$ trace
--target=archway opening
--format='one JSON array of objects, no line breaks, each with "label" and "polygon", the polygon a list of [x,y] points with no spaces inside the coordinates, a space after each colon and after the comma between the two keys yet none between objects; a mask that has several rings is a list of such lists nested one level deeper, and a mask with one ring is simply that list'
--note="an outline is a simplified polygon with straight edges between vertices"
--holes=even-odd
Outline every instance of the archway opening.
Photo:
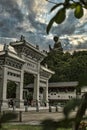
[{"label": "archway opening", "polygon": [[17,84],[13,81],[8,81],[7,86],[7,99],[14,98],[16,98],[16,90]]},{"label": "archway opening", "polygon": [[30,105],[34,104],[33,103],[33,98],[34,84],[34,75],[26,72],[24,74],[24,84],[23,97],[24,100],[27,100],[27,104]]}]

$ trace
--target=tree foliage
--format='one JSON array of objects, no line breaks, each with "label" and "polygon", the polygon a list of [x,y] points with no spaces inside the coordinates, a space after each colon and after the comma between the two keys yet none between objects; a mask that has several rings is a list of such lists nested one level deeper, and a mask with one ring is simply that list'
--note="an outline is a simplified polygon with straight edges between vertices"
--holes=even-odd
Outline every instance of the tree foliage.
[{"label": "tree foliage", "polygon": [[[85,0],[80,0],[76,1],[72,0],[65,0],[64,2],[56,3],[52,2],[55,4],[51,9],[50,12],[52,12],[56,10],[57,8],[58,10],[48,24],[47,29],[46,28],[47,34],[48,34],[53,24],[54,23],[61,24],[66,18],[66,11],[69,10],[73,10],[74,14],[74,16],[78,19],[80,19],[84,14],[84,9],[87,9],[87,1]],[[46,1],[51,2],[49,0]]]},{"label": "tree foliage", "polygon": [[42,63],[45,64],[49,65],[48,66],[48,68],[51,68],[54,72],[55,70],[55,76],[54,74],[50,80],[50,82],[67,81],[79,81],[82,86],[83,83],[83,85],[87,84],[87,80],[85,79],[87,74],[87,51],[78,52],[74,52],[72,55],[68,52],[65,53],[61,52],[61,53],[58,51],[54,51],[54,50],[50,52],[49,52],[47,57],[46,57]]},{"label": "tree foliage", "polygon": [[[47,64],[49,68],[50,68],[55,71],[55,76],[54,74],[50,81],[50,82],[67,81],[79,81],[79,86],[77,86],[77,91],[80,92],[80,87],[85,86],[87,86],[87,51],[81,51],[77,52],[75,51],[72,55],[68,52],[64,53],[59,53],[61,52],[57,51],[52,50],[52,51],[48,53],[48,57],[45,58],[43,62],[43,64]],[[69,101],[64,108],[64,112],[65,118],[57,122],[53,122],[54,128],[54,130],[59,127],[66,128],[67,126],[70,126],[71,128],[72,124],[74,126],[74,130],[79,130],[80,121],[84,119],[84,115],[87,108],[87,93],[85,93],[82,99],[74,99]],[[78,109],[74,118],[73,117],[69,118],[70,113],[76,108],[78,108]],[[50,130],[52,126],[50,124],[49,129]],[[46,126],[45,122],[43,122],[44,124],[44,126]],[[46,121],[46,123],[49,123],[49,121]],[[66,120],[67,121],[67,125],[66,127]]]}]

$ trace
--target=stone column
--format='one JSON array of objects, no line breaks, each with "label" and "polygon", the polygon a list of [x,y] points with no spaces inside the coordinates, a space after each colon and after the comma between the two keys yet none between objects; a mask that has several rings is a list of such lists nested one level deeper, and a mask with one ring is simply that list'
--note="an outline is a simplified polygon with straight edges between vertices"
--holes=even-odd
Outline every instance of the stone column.
[{"label": "stone column", "polygon": [[34,102],[37,102],[35,103],[37,111],[39,111],[40,102],[39,99],[39,92],[40,84],[39,86],[40,82],[40,62],[38,62],[37,70],[37,74],[34,75],[34,93],[33,98]]},{"label": "stone column", "polygon": [[2,94],[2,81],[3,77],[2,79],[3,74],[3,70],[0,66],[0,102],[1,104]]},{"label": "stone column", "polygon": [[24,76],[24,72],[25,71],[21,70],[21,76],[20,89],[20,107],[23,107],[24,106],[23,95],[23,86]]},{"label": "stone column", "polygon": [[41,105],[39,103],[39,77],[40,79],[39,74],[38,74],[34,76],[34,92],[33,99],[36,106],[37,106]]},{"label": "stone column", "polygon": [[20,92],[20,83],[16,82],[16,105],[15,103],[16,107],[19,107],[20,105],[19,106],[20,100],[19,96]]},{"label": "stone column", "polygon": [[2,81],[3,79],[2,84],[2,99],[1,97],[2,103],[2,108],[4,108],[8,107],[7,93],[7,69],[4,65],[3,70],[3,76]]},{"label": "stone column", "polygon": [[48,79],[46,82],[46,87],[44,89],[43,98],[45,106],[49,106],[48,101]]},{"label": "stone column", "polygon": [[48,79],[46,82],[46,106],[49,106],[48,95]]},{"label": "stone column", "polygon": [[18,102],[18,107],[21,107],[19,108],[24,107],[23,94],[23,84],[24,72],[25,71],[21,70],[21,76],[20,83],[18,83],[16,94],[16,97],[19,103]]}]

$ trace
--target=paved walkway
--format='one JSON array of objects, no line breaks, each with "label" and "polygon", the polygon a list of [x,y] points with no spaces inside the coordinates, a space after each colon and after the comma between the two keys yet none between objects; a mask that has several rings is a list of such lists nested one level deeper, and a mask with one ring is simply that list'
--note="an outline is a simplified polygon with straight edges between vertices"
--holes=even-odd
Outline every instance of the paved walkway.
[{"label": "paved walkway", "polygon": [[19,116],[18,118],[16,121],[12,121],[11,124],[17,125],[22,124],[37,125],[40,125],[43,120],[48,119],[57,120],[63,118],[63,113],[56,113],[52,112],[54,113],[48,112],[22,112],[22,122],[19,122]]},{"label": "paved walkway", "polygon": [[50,119],[57,120],[63,118],[63,113],[56,113],[52,112],[54,113],[50,112],[23,112],[22,117],[23,121],[26,121],[24,122],[29,121],[41,121],[46,119]]},{"label": "paved walkway", "polygon": [[[49,108],[43,107],[45,108],[40,108],[40,110],[44,110],[46,111],[44,112],[45,111],[36,112],[36,108],[34,108],[30,107],[29,109],[28,107],[28,112],[25,112],[25,108],[18,110],[20,109],[16,109],[16,113],[17,112],[19,116],[18,115],[18,119],[10,123],[17,125],[15,124],[27,124],[36,125],[40,125],[40,124],[43,120],[50,119],[57,121],[58,120],[62,119],[64,116],[62,112],[61,111],[59,112],[55,112],[55,108],[53,112],[47,112],[50,111],[48,109]],[[23,121],[19,122],[20,118],[20,113],[19,115],[20,112],[18,111],[21,111],[22,115],[21,113],[21,120]],[[75,112],[72,112],[70,116],[75,115]],[[10,110],[13,110],[13,108],[10,108]],[[48,110],[49,111],[47,111],[45,110]]]},{"label": "paved walkway", "polygon": [[[52,112],[54,113],[50,112],[22,112],[22,122],[19,122],[19,118],[15,121],[11,123],[15,125],[19,124],[17,125],[22,124],[36,125],[40,125],[43,120],[50,119],[57,121],[63,118],[64,117],[63,113],[58,113]],[[71,112],[71,116],[76,114],[75,113],[74,111],[72,114]]]}]

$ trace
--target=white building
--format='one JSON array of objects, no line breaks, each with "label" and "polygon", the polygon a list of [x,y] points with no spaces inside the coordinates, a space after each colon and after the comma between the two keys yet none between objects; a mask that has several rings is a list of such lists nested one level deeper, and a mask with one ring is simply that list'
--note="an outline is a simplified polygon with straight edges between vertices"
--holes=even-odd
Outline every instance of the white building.
[{"label": "white building", "polygon": [[[48,86],[48,96],[49,104],[52,105],[57,105],[62,104],[63,105],[68,101],[74,98],[76,98],[76,87],[78,84],[77,80],[76,82],[61,82],[49,83]],[[43,96],[44,89],[42,87],[41,83],[40,85],[40,93],[39,98],[43,105],[44,103],[43,99],[44,95]],[[27,85],[25,88],[25,92],[26,90],[28,94],[30,92],[33,93],[33,91],[34,85],[32,84]]]},{"label": "white building", "polygon": [[72,82],[63,82],[49,83],[48,91],[48,95],[49,103],[52,105],[58,105],[59,104],[63,105],[68,101],[74,98],[76,98],[76,87],[78,84],[77,80],[76,82],[74,81]]}]

